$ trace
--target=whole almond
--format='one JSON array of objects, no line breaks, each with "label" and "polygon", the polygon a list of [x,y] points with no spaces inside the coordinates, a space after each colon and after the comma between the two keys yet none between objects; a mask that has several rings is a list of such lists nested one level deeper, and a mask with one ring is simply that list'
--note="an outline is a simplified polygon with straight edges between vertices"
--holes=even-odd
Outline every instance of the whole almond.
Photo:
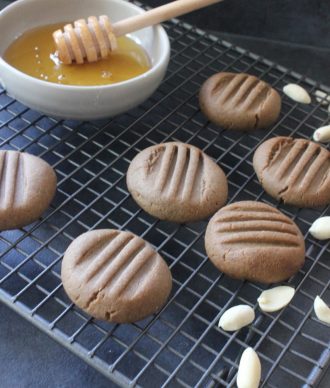
[{"label": "whole almond", "polygon": [[278,286],[271,289],[266,290],[262,292],[258,299],[258,302],[261,310],[267,312],[274,312],[279,310],[283,308],[290,303],[294,295],[295,291],[294,287],[286,286]]},{"label": "whole almond", "polygon": [[261,377],[261,364],[258,356],[256,352],[249,346],[242,354],[239,365],[237,377],[237,388],[257,388],[259,385]]},{"label": "whole almond", "polygon": [[318,218],[312,225],[309,231],[313,237],[317,239],[322,240],[330,239],[330,216],[326,216],[324,217]]},{"label": "whole almond", "polygon": [[246,305],[237,305],[225,311],[221,317],[218,326],[226,331],[235,331],[240,329],[245,326],[249,325],[255,318],[255,312],[250,306]]},{"label": "whole almond", "polygon": [[329,125],[318,128],[314,133],[313,136],[313,140],[319,142],[326,142],[330,141],[330,125]]},{"label": "whole almond", "polygon": [[310,104],[311,102],[311,98],[307,91],[302,87],[300,85],[294,84],[286,84],[288,85],[284,86],[283,91],[288,97],[297,102],[305,104]]},{"label": "whole almond", "polygon": [[317,296],[314,301],[314,310],[316,315],[319,320],[325,323],[330,324],[330,309],[324,301],[318,296]]}]

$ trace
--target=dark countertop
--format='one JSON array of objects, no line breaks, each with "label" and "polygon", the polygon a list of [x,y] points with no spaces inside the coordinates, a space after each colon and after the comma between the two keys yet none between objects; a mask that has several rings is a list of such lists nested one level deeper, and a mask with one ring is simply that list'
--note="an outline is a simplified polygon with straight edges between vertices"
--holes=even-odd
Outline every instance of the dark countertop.
[{"label": "dark countertop", "polygon": [[56,343],[43,333],[5,306],[0,303],[0,384],[1,388],[42,388],[46,387],[51,388],[95,387],[100,388],[109,388],[117,386],[112,384],[103,376],[60,345]]},{"label": "dark countertop", "polygon": [[[39,388],[47,386],[48,388],[95,387],[101,388],[106,387],[115,387],[107,379],[75,356],[63,348],[6,307],[0,304],[0,384],[1,388],[21,388],[30,387]],[[326,85],[330,85],[329,60],[330,49],[284,43],[221,33],[221,38],[257,53],[308,76]],[[319,387],[326,388],[330,377],[330,369]],[[0,6],[5,3],[7,1],[0,1]]]}]

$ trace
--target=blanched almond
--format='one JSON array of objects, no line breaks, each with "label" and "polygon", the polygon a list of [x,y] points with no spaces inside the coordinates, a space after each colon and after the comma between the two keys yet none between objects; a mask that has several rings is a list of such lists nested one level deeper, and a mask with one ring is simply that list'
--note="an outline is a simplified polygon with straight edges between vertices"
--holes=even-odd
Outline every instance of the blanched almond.
[{"label": "blanched almond", "polygon": [[261,310],[267,312],[272,312],[277,311],[283,308],[290,303],[294,295],[295,291],[294,287],[286,286],[279,286],[263,291],[257,300],[259,304]]},{"label": "blanched almond", "polygon": [[258,388],[261,377],[261,364],[258,356],[256,352],[250,347],[243,352],[240,360],[238,372],[237,377],[237,384],[238,388]]},{"label": "blanched almond", "polygon": [[330,104],[330,96],[326,93],[325,92],[320,90],[316,90],[315,92],[316,98],[317,101],[321,103],[321,105],[325,106],[329,104]]},{"label": "blanched almond", "polygon": [[300,85],[294,84],[286,84],[288,85],[284,86],[283,91],[288,97],[297,102],[305,104],[310,104],[311,102],[311,98],[307,91],[302,87]]},{"label": "blanched almond", "polygon": [[250,306],[246,305],[237,305],[225,311],[221,317],[218,326],[226,331],[235,331],[240,329],[245,326],[249,325],[255,318],[255,312]]},{"label": "blanched almond", "polygon": [[313,136],[314,141],[321,142],[326,142],[330,141],[330,125],[329,125],[318,128],[314,133]]},{"label": "blanched almond", "polygon": [[316,315],[319,320],[328,324],[330,324],[330,309],[324,301],[318,296],[317,296],[314,301],[314,310]]},{"label": "blanched almond", "polygon": [[330,216],[326,216],[324,217],[318,218],[312,225],[309,231],[314,238],[321,240],[325,240],[330,238]]}]

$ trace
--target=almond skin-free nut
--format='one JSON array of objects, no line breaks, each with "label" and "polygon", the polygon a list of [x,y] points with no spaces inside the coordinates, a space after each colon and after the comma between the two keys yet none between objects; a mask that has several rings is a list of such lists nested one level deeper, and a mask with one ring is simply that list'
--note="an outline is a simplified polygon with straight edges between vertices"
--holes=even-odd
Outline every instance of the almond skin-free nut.
[{"label": "almond skin-free nut", "polygon": [[297,102],[305,104],[310,104],[311,102],[311,98],[307,91],[302,87],[300,85],[294,84],[287,84],[287,85],[283,87],[283,91],[288,97]]},{"label": "almond skin-free nut", "polygon": [[330,141],[330,125],[329,125],[318,128],[314,133],[313,136],[313,140],[319,142],[326,142]]},{"label": "almond skin-free nut", "polygon": [[330,324],[330,309],[324,301],[318,296],[317,296],[314,301],[314,310],[316,315],[319,320],[325,323]]},{"label": "almond skin-free nut", "polygon": [[318,218],[312,225],[309,231],[312,236],[317,239],[322,240],[330,239],[330,216],[326,216],[324,217]]},{"label": "almond skin-free nut", "polygon": [[279,310],[283,308],[290,303],[294,295],[295,291],[294,287],[286,286],[279,286],[263,291],[257,300],[259,304],[260,309],[265,312],[274,312]]},{"label": "almond skin-free nut", "polygon": [[261,377],[261,364],[258,356],[256,352],[249,346],[242,354],[239,365],[237,377],[237,388],[257,388],[259,385]]},{"label": "almond skin-free nut", "polygon": [[317,102],[321,103],[321,105],[326,106],[329,104],[330,104],[330,96],[326,93],[320,90],[316,90],[315,93]]},{"label": "almond skin-free nut", "polygon": [[221,317],[218,326],[226,331],[235,331],[240,329],[245,326],[249,325],[255,318],[255,312],[250,306],[246,305],[237,305],[225,311]]}]

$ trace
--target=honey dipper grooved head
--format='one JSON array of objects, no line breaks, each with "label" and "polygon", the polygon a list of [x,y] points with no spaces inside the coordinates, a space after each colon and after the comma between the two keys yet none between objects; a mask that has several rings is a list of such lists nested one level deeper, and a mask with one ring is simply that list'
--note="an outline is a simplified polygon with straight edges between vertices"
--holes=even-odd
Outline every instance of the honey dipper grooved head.
[{"label": "honey dipper grooved head", "polygon": [[92,16],[88,17],[87,21],[83,19],[76,20],[73,24],[68,24],[64,26],[63,31],[61,29],[57,30],[53,33],[53,37],[58,55],[60,61],[64,64],[70,64],[74,63],[81,64],[85,62],[95,62],[103,58],[105,58],[117,47],[116,38],[114,34],[108,17],[102,14],[99,18]]}]

